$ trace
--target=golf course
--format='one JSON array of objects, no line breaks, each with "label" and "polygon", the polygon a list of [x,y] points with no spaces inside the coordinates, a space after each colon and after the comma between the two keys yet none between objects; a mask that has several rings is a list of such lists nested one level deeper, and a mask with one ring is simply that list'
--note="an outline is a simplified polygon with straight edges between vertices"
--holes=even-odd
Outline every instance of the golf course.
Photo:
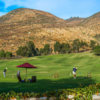
[{"label": "golf course", "polygon": [[[11,91],[20,92],[42,92],[55,90],[60,89],[74,88],[83,87],[87,86],[91,84],[100,83],[100,75],[99,71],[100,67],[100,57],[93,54],[94,53],[87,52],[83,52],[85,53],[79,53],[63,54],[55,55],[41,56],[37,56],[28,58],[10,59],[6,59],[0,60],[0,92],[7,92]],[[25,63],[29,63],[37,67],[38,68],[32,69],[27,69],[27,79],[31,78],[32,76],[36,76],[38,82],[32,83],[29,82],[23,83],[18,82],[18,80],[16,76],[18,70],[20,70],[21,77],[23,80],[26,76],[26,69],[24,68],[17,68],[18,64],[19,65]],[[77,67],[77,78],[75,79],[73,79],[73,77],[72,73],[73,67]],[[4,78],[3,74],[3,70],[7,67],[6,77]],[[88,73],[91,76],[89,77],[88,78]]]}]

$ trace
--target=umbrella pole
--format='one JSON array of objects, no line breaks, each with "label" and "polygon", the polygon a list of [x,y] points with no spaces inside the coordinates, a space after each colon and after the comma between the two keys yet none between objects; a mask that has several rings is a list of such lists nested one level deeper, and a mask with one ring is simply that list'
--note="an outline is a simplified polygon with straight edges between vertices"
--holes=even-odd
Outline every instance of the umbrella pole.
[{"label": "umbrella pole", "polygon": [[27,67],[26,69],[26,81],[27,79]]}]

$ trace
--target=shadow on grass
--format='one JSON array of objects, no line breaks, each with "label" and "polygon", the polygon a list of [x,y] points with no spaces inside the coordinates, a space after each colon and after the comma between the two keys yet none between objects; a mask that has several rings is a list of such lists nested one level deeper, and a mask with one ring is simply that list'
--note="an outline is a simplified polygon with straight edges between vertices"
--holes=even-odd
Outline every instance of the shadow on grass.
[{"label": "shadow on grass", "polygon": [[91,79],[92,78],[81,77],[77,77],[77,79],[73,79],[71,76],[71,78],[61,79],[57,80],[56,78],[56,80],[52,80],[46,79],[39,80],[35,83],[21,83],[17,82],[15,83],[11,83],[3,82],[5,83],[1,82],[0,85],[0,92],[7,92],[11,91],[20,92],[40,92],[51,91],[59,89],[75,88],[82,88],[86,86],[89,86],[91,84],[95,84],[95,80]]}]

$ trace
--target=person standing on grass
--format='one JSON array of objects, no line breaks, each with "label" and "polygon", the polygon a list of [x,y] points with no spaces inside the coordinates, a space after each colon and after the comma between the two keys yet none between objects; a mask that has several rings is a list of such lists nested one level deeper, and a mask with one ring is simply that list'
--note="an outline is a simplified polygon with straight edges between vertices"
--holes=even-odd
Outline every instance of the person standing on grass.
[{"label": "person standing on grass", "polygon": [[6,77],[7,67],[6,67],[3,72],[4,78]]},{"label": "person standing on grass", "polygon": [[17,76],[20,76],[20,71],[18,69],[17,74]]},{"label": "person standing on grass", "polygon": [[77,68],[75,67],[73,67],[73,73],[72,71],[74,79],[76,79],[76,74]]}]

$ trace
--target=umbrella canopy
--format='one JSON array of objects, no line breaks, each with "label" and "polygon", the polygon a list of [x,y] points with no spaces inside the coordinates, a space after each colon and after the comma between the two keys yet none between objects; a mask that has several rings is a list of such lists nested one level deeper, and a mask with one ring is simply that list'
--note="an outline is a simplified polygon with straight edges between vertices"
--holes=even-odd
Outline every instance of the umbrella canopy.
[{"label": "umbrella canopy", "polygon": [[27,68],[38,68],[28,63],[24,63],[24,64],[16,66],[17,67],[22,68],[26,68],[26,80],[27,78]]},{"label": "umbrella canopy", "polygon": [[27,68],[38,68],[28,63],[23,63],[25,64],[19,65],[16,67]]}]

